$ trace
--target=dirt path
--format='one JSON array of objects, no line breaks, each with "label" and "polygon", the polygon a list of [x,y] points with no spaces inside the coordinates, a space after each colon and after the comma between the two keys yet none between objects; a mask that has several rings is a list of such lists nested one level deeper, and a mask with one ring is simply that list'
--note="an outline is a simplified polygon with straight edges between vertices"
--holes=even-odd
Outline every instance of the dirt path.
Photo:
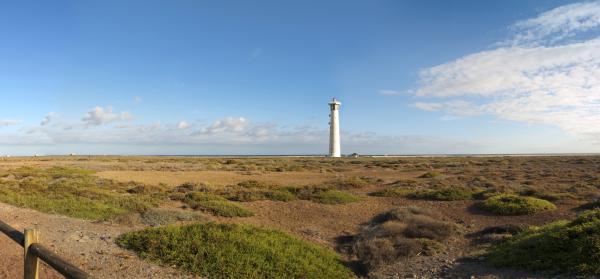
[{"label": "dirt path", "polygon": [[[77,266],[88,272],[96,278],[183,278],[190,277],[174,269],[161,267],[144,262],[134,254],[117,246],[114,241],[121,233],[140,228],[104,223],[98,223],[66,217],[41,213],[36,211],[15,207],[0,203],[0,219],[17,229],[22,231],[26,227],[35,227],[40,230],[42,243],[47,247]],[[0,278],[23,278],[23,255],[22,248],[4,235],[0,233]],[[59,274],[47,267],[43,266],[40,278],[62,278]]]}]

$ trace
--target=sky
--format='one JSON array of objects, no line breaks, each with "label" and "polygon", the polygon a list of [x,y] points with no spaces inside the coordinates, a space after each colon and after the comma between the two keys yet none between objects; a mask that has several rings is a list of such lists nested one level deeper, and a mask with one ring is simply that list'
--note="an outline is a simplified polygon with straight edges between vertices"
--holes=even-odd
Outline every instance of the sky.
[{"label": "sky", "polygon": [[212,1],[206,0],[146,1],[24,1],[0,1],[0,155],[62,154],[239,155],[327,154],[328,148],[328,103],[334,96],[341,101],[342,153],[380,154],[600,153],[600,1],[516,0],[476,1],[347,1]]}]

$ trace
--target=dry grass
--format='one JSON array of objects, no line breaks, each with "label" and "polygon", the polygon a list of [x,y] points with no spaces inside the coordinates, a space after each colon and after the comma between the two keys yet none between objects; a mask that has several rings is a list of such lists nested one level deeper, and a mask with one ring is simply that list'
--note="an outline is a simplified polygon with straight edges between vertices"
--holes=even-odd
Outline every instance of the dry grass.
[{"label": "dry grass", "polygon": [[376,216],[355,238],[353,248],[353,252],[367,271],[371,271],[385,265],[398,261],[399,259],[411,257],[418,254],[429,255],[435,254],[445,249],[444,243],[455,231],[455,226],[446,222],[440,220],[440,215],[430,210],[416,207],[400,207]]}]

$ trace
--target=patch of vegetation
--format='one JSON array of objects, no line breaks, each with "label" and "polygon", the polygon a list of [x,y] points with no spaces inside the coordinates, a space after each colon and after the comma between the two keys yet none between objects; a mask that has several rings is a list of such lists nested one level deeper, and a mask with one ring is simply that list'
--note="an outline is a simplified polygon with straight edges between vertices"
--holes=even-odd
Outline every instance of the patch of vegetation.
[{"label": "patch of vegetation", "polygon": [[[329,185],[320,185],[280,187],[255,180],[247,180],[237,184],[218,189],[212,189],[204,185],[200,186],[193,184],[185,184],[175,188],[169,196],[171,199],[184,201],[192,206],[198,206],[189,196],[190,194],[203,196],[204,198],[209,197],[222,203],[226,200],[241,202],[249,202],[263,200],[281,201],[285,202],[300,199],[305,200],[309,200],[320,203],[333,204],[343,204],[358,201],[359,198],[347,192],[337,190],[337,187]],[[194,189],[199,191],[191,191],[188,189]],[[205,193],[205,195],[198,194]]]},{"label": "patch of vegetation", "polygon": [[480,203],[479,206],[486,211],[500,215],[520,215],[533,214],[541,211],[557,209],[555,205],[548,201],[532,197],[525,197],[508,194],[499,195],[493,196]]},{"label": "patch of vegetation", "polygon": [[212,193],[202,192],[191,192],[186,195],[183,200],[188,205],[195,210],[198,210],[210,213],[217,216],[228,217],[244,217],[253,216],[253,213],[249,210],[233,202],[229,201],[221,196]]},{"label": "patch of vegetation", "polygon": [[431,171],[425,173],[418,177],[421,178],[432,178],[437,177],[441,175],[439,172]]},{"label": "patch of vegetation", "polygon": [[211,191],[211,189],[207,184],[201,183],[196,183],[188,182],[180,185],[174,188],[171,192],[185,193],[192,192],[206,192]]},{"label": "patch of vegetation", "polygon": [[201,221],[206,219],[203,216],[197,213],[178,210],[158,209],[149,209],[141,214],[140,218],[143,223],[150,226],[162,226],[167,225],[181,221]]},{"label": "patch of vegetation", "polygon": [[352,189],[357,189],[365,187],[369,185],[370,184],[379,183],[382,181],[377,179],[369,177],[350,177],[352,178],[341,179],[335,180],[329,183],[332,186],[337,189],[343,190]]},{"label": "patch of vegetation", "polygon": [[497,243],[513,236],[523,231],[525,228],[516,225],[508,224],[509,225],[504,225],[487,227],[482,230],[478,232],[467,235],[475,238],[473,239],[480,243]]},{"label": "patch of vegetation", "polygon": [[333,204],[344,204],[358,201],[361,199],[352,194],[347,192],[337,190],[327,186],[322,186],[308,185],[310,186],[294,187],[290,187],[284,188],[291,193],[299,199],[304,200],[308,200],[320,203]]},{"label": "patch of vegetation", "polygon": [[488,261],[495,266],[507,266],[535,270],[540,270],[561,272],[592,276],[600,276],[600,218],[600,208],[592,211],[585,212],[571,222],[565,221],[560,221],[541,227],[533,227],[491,248],[487,256]]},{"label": "patch of vegetation", "polygon": [[310,200],[320,203],[327,204],[345,204],[358,201],[360,200],[360,198],[347,192],[340,191],[336,190],[330,190],[326,191],[322,191],[315,194]]},{"label": "patch of vegetation", "polygon": [[171,226],[144,230],[125,234],[118,238],[117,242],[120,246],[137,252],[142,258],[168,266],[175,266],[198,275],[209,278],[351,278],[351,272],[340,263],[338,255],[334,252],[278,231],[263,229],[247,225],[205,223],[182,226]]},{"label": "patch of vegetation", "polygon": [[[122,183],[95,177],[93,171],[75,168],[59,167],[45,168],[23,167],[9,171],[14,178],[0,180],[0,201],[22,207],[26,207],[49,213],[65,215],[73,217],[94,220],[107,220],[123,214],[134,212],[143,212],[152,207],[156,206],[164,196],[162,189],[155,189],[151,191],[139,190],[146,187],[132,183]],[[130,189],[136,189],[133,193]]]},{"label": "patch of vegetation", "polygon": [[474,192],[468,188],[458,187],[447,187],[449,188],[423,190],[412,193],[408,195],[410,198],[431,200],[446,201],[467,200],[473,198]]},{"label": "patch of vegetation", "polygon": [[264,188],[262,189],[270,188],[270,185],[264,182],[259,181],[255,180],[248,180],[240,182],[236,185],[242,188],[248,188],[246,189],[257,188]]},{"label": "patch of vegetation", "polygon": [[230,186],[215,192],[229,200],[234,201],[247,202],[263,200],[284,201],[289,201],[297,199],[292,193],[283,188],[275,188],[274,186],[256,185],[250,185],[246,183],[241,183],[236,186]]},{"label": "patch of vegetation", "polygon": [[352,248],[352,252],[358,257],[359,261],[367,271],[371,271],[379,267],[390,264],[404,258],[408,258],[418,254],[429,255],[434,255],[446,249],[443,243],[456,231],[454,225],[441,221],[439,215],[432,211],[416,207],[400,207],[376,216],[368,226],[364,227],[360,233],[354,237],[354,242]]},{"label": "patch of vegetation", "polygon": [[396,187],[391,187],[378,191],[370,193],[369,195],[373,196],[384,197],[406,197],[410,194],[412,194],[415,190],[410,188]]},{"label": "patch of vegetation", "polygon": [[523,196],[531,196],[550,201],[557,201],[567,199],[576,199],[577,197],[571,193],[560,193],[552,192],[541,189],[539,189],[527,188],[527,189],[520,191],[519,194]]},{"label": "patch of vegetation", "polygon": [[595,200],[597,201],[592,201],[584,204],[576,208],[578,210],[590,210],[600,208],[600,200]]}]

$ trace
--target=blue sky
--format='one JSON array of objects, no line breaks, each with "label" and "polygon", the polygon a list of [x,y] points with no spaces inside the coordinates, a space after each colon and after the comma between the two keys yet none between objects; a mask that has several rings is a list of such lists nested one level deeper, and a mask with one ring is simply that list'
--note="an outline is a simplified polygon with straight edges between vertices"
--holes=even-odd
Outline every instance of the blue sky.
[{"label": "blue sky", "polygon": [[20,155],[77,153],[82,154],[324,154],[327,150],[328,100],[334,96],[341,100],[342,152],[389,154],[458,153],[600,152],[600,113],[596,109],[600,103],[598,32],[600,25],[600,2],[544,1],[179,1],[17,1],[0,3],[0,154]]}]

